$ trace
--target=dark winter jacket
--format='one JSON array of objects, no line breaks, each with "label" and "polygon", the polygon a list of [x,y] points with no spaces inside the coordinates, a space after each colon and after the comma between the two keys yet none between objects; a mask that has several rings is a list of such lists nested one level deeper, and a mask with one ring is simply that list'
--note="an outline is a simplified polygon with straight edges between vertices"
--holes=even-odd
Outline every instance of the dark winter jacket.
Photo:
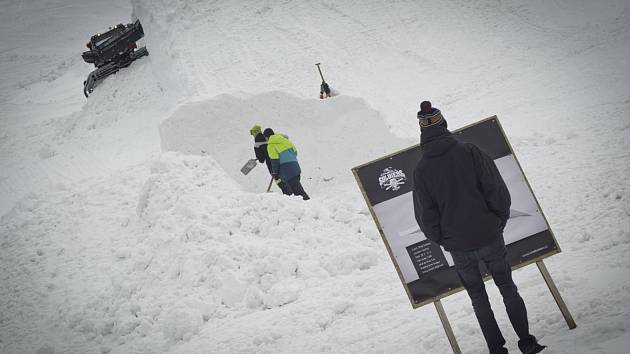
[{"label": "dark winter jacket", "polygon": [[262,133],[258,133],[254,138],[255,142],[254,145],[254,149],[256,157],[259,162],[265,162],[270,173],[272,173],[272,168],[271,161],[268,154],[267,147],[267,141]]},{"label": "dark winter jacket", "polygon": [[422,157],[414,170],[414,206],[416,219],[424,234],[430,239],[443,246],[447,251],[469,251],[479,249],[502,235],[502,231],[509,217],[509,210],[511,202],[509,192],[492,159],[475,145],[457,141],[443,125],[423,129],[421,136]]}]

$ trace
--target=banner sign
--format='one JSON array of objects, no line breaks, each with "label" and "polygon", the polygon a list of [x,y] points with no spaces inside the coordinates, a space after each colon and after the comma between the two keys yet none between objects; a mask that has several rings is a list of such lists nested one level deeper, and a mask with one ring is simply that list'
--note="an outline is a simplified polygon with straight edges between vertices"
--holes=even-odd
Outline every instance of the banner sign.
[{"label": "banner sign", "polygon": [[[412,195],[413,185],[413,172],[422,155],[419,144],[409,148],[352,169],[387,249],[414,308],[433,302],[463,289],[456,274],[451,255],[440,246],[427,239],[421,231],[415,219]],[[510,210],[510,218],[504,230],[504,237],[508,254],[508,259],[513,269],[532,263],[561,251],[525,176],[503,131],[497,117],[494,116],[453,132],[454,137],[461,141],[469,142],[476,145],[493,159],[510,192],[512,202]],[[484,276],[489,276],[482,263],[480,264]]]}]

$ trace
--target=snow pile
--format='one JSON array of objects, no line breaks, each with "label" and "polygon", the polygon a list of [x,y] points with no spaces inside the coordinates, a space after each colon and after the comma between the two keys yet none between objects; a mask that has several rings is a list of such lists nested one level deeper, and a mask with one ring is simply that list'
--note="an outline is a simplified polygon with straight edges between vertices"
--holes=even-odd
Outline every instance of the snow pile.
[{"label": "snow pile", "polygon": [[[159,274],[170,274],[168,280],[177,279],[183,281],[184,288],[200,288],[219,303],[231,308],[269,309],[295,301],[308,282],[311,286],[326,278],[368,268],[376,264],[376,252],[366,247],[348,247],[354,243],[359,244],[376,240],[374,231],[367,231],[369,238],[352,222],[363,218],[367,212],[365,208],[358,210],[348,210],[344,218],[333,214],[330,207],[317,202],[306,204],[299,198],[287,197],[277,194],[252,194],[239,190],[215,162],[207,157],[197,157],[168,153],[152,169],[152,173],[145,185],[138,205],[139,221],[150,233],[141,245],[151,248],[156,263],[168,268],[153,270]],[[167,250],[160,260],[156,252],[161,249]],[[183,262],[175,266],[172,262]]]},{"label": "snow pile", "polygon": [[258,192],[266,190],[269,177],[266,166],[262,165],[246,176],[241,174],[240,168],[248,159],[253,157],[253,139],[248,133],[251,126],[256,123],[272,128],[278,133],[288,135],[298,149],[298,158],[303,172],[303,183],[307,192],[325,193],[331,186],[354,181],[350,168],[366,162],[366,158],[373,159],[416,143],[412,140],[401,139],[388,132],[381,115],[360,99],[342,96],[329,99],[323,102],[318,99],[303,99],[281,92],[270,92],[256,95],[221,95],[208,100],[187,103],[178,107],[160,126],[161,143],[163,151],[176,151],[188,154],[212,155],[230,176],[248,190]]},{"label": "snow pile", "polygon": [[[31,274],[39,281],[29,284],[40,288],[25,291],[18,283],[9,282],[13,299],[33,299],[26,303],[18,301],[19,309],[26,312],[37,301],[60,310],[42,314],[41,323],[47,323],[48,316],[57,317],[71,329],[104,348],[136,351],[141,345],[157,351],[166,350],[179,341],[190,341],[206,323],[219,324],[228,319],[241,317],[298,302],[307,289],[322,287],[336,277],[344,278],[384,262],[383,253],[377,251],[378,233],[364,221],[368,213],[365,207],[355,209],[357,204],[332,206],[316,201],[306,204],[300,198],[286,197],[278,193],[254,194],[243,191],[211,157],[166,153],[150,167],[150,174],[142,179],[144,166],[139,166],[115,180],[104,180],[73,195],[70,202],[62,191],[45,198],[34,195],[20,203],[3,221],[2,233],[8,237],[3,244],[7,264],[35,263],[45,271]],[[24,237],[37,239],[37,250],[33,254],[23,243]],[[52,219],[43,214],[57,206],[63,206]],[[13,274],[9,279],[24,279]]]}]

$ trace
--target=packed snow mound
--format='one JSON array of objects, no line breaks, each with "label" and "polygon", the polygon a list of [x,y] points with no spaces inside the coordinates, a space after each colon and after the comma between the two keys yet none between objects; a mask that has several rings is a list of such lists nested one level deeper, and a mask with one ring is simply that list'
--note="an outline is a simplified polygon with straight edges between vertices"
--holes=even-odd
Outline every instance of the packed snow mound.
[{"label": "packed snow mound", "polygon": [[324,190],[335,184],[353,182],[351,168],[392,152],[409,146],[417,142],[399,138],[390,133],[381,115],[360,98],[341,96],[324,100],[316,99],[303,99],[287,93],[276,91],[253,95],[221,95],[208,100],[187,103],[179,106],[160,126],[162,151],[175,151],[187,154],[211,155],[233,180],[237,181],[247,190],[260,192],[266,189],[270,178],[266,167],[263,163],[245,177],[239,170],[247,160],[255,157],[253,149],[253,139],[248,130],[255,124],[260,124],[263,128],[270,127],[277,133],[286,134],[298,149],[298,159],[301,166],[303,183],[307,192]]},{"label": "packed snow mound", "polygon": [[[380,237],[370,223],[368,209],[351,198],[340,203],[312,200],[308,202],[278,193],[251,193],[244,190],[210,156],[196,156],[167,152],[149,166],[141,165],[113,178],[105,178],[69,196],[62,190],[47,196],[33,194],[23,200],[3,218],[0,231],[4,236],[2,255],[7,264],[34,263],[41,271],[30,274],[31,280],[22,286],[15,270],[3,269],[12,275],[2,285],[12,290],[11,297],[30,300],[18,302],[7,312],[16,334],[33,330],[24,328],[17,313],[30,310],[35,303],[45,303],[56,311],[43,313],[37,323],[63,323],[62,333],[70,330],[79,335],[72,343],[87,341],[88,345],[117,353],[136,352],[142,347],[151,351],[165,351],[183,341],[212,339],[207,333],[198,338],[199,333],[242,317],[257,318],[259,313],[299,303],[315,289],[331,282],[344,282],[385,262],[385,254],[376,247]],[[18,341],[19,348],[49,345],[48,337],[30,344]],[[71,203],[51,215],[47,212],[67,202]],[[36,249],[26,245],[28,239],[36,239]],[[299,311],[297,305],[284,311]],[[70,231],[75,228],[86,231],[77,233]]]},{"label": "packed snow mound", "polygon": [[[204,264],[190,265],[184,273],[181,266],[177,268],[176,278],[190,280],[192,287],[209,286],[218,291],[221,303],[231,307],[245,305],[252,308],[273,307],[294,301],[300,288],[286,278],[297,278],[298,282],[350,273],[355,270],[364,270],[375,264],[377,256],[373,250],[361,246],[349,248],[343,245],[370,243],[376,240],[376,231],[365,231],[364,220],[368,213],[367,208],[348,205],[330,206],[317,201],[306,203],[298,197],[289,197],[276,193],[250,193],[242,190],[211,157],[184,155],[177,153],[166,153],[151,167],[151,173],[140,193],[137,209],[140,223],[154,235],[143,244],[155,244],[152,254],[165,245],[169,245],[168,257],[172,257],[173,247],[181,248],[186,263],[199,262]],[[202,251],[198,260],[184,249]],[[292,289],[289,296],[277,288]],[[206,271],[215,266],[215,271]]]}]

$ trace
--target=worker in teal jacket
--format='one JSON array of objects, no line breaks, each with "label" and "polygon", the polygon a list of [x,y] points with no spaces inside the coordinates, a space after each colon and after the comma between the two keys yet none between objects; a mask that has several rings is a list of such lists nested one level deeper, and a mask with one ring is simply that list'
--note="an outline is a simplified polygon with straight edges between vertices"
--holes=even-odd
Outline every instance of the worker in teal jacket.
[{"label": "worker in teal jacket", "polygon": [[300,182],[301,169],[297,160],[297,150],[291,141],[283,135],[275,134],[271,128],[266,128],[263,134],[267,139],[267,149],[269,157],[271,161],[272,169],[272,175],[276,181],[281,181],[287,183],[291,190],[292,195],[298,195],[302,196],[303,200],[311,199],[304,190]]}]

